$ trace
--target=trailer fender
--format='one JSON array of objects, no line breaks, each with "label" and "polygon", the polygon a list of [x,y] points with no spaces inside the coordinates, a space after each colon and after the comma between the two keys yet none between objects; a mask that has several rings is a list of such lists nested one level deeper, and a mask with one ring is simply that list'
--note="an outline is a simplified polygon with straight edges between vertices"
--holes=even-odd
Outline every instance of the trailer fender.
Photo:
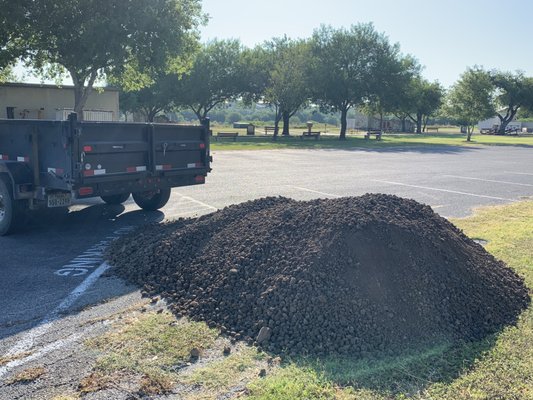
[{"label": "trailer fender", "polygon": [[25,196],[19,196],[20,191],[18,187],[20,185],[33,185],[33,174],[31,169],[27,163],[15,161],[0,161],[0,174],[8,177],[12,187],[12,192],[14,195],[15,199],[23,198]]}]

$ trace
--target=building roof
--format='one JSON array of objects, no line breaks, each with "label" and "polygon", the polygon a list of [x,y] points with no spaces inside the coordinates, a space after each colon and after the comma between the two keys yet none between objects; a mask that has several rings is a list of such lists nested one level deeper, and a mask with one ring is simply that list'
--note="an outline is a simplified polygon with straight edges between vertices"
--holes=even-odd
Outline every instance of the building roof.
[{"label": "building roof", "polygon": [[[0,87],[19,87],[36,88],[59,89],[72,89],[75,87],[72,85],[61,85],[49,84],[31,83],[9,82],[0,83]],[[116,87],[112,87],[106,86],[108,87],[95,87],[93,88],[105,91],[117,92],[120,90]]]}]

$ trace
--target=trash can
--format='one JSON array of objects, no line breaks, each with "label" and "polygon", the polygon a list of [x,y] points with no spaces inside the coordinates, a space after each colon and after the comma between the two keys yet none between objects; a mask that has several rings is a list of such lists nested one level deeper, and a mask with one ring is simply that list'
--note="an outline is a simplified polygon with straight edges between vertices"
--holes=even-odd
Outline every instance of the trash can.
[{"label": "trash can", "polygon": [[255,125],[251,124],[248,124],[247,129],[247,135],[255,135]]}]

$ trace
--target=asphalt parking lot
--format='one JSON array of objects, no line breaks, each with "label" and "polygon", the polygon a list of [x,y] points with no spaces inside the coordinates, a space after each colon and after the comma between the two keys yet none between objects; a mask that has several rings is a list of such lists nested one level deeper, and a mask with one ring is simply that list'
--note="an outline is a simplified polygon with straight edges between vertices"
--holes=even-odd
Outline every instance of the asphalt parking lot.
[{"label": "asphalt parking lot", "polygon": [[[146,223],[209,213],[229,205],[266,196],[286,196],[301,200],[360,195],[369,192],[388,193],[410,198],[432,206],[435,211],[445,217],[465,217],[477,206],[505,204],[533,197],[533,150],[527,147],[485,147],[473,148],[440,146],[378,150],[295,150],[214,152],[213,170],[204,186],[174,188],[170,203],[159,212],[147,213],[139,210],[130,199],[124,206],[108,206],[96,199],[72,206],[69,212],[58,210],[34,217],[28,228],[14,235],[0,238],[0,344],[0,356],[28,352],[46,357],[45,347],[57,352],[61,346],[75,346],[81,339],[65,340],[67,319],[75,317],[89,305],[125,295],[136,295],[136,290],[105,274],[107,267],[101,255],[107,244],[122,233]],[[23,357],[14,364],[0,365],[0,379],[25,363]]]}]

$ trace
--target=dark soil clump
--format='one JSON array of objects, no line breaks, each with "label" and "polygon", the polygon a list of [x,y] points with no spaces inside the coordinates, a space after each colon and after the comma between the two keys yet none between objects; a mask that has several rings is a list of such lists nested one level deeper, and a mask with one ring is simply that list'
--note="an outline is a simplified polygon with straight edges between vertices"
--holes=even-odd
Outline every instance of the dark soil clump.
[{"label": "dark soil clump", "polygon": [[378,351],[395,352],[408,347],[444,341],[476,340],[498,331],[505,325],[515,323],[518,315],[530,301],[527,289],[520,277],[428,207],[414,201],[388,195],[371,194],[358,197],[301,202],[285,198],[265,198],[233,206],[195,220],[180,220],[173,223],[145,228],[143,232],[121,239],[112,246],[107,256],[120,276],[143,287],[149,295],[164,297],[177,315],[185,315],[217,327],[231,337],[258,343],[261,347],[276,353],[324,355],[329,354],[357,355]]}]

